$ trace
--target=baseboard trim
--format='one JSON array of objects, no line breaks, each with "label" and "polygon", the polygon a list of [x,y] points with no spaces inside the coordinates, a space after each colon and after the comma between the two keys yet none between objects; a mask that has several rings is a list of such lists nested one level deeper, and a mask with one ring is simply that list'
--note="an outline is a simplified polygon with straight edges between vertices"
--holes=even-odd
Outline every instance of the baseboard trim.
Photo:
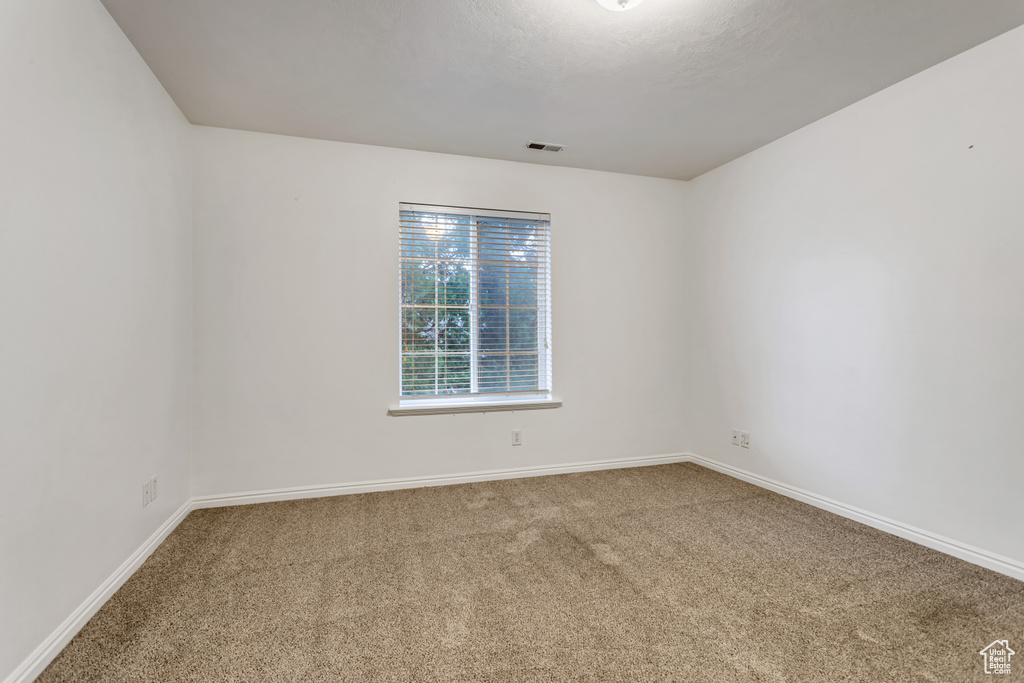
[{"label": "baseboard trim", "polygon": [[405,489],[602,470],[690,462],[769,490],[1017,579],[1024,581],[1024,563],[983,550],[760,475],[691,453],[661,455],[594,461],[545,466],[482,471],[469,473],[379,480],[321,486],[284,488],[231,494],[195,497],[185,503],[166,521],[29,656],[5,679],[3,683],[31,683],[102,606],[128,579],[192,510],[196,509]]},{"label": "baseboard trim", "polygon": [[131,576],[178,525],[192,509],[190,499],[174,513],[44,641],[5,679],[4,683],[28,683],[34,680],[84,626],[89,620]]},{"label": "baseboard trim", "polygon": [[194,509],[272,502],[393,490],[441,486],[486,481],[544,476],[577,472],[659,465],[688,461],[689,455],[681,453],[531,467],[481,471],[468,473],[378,480],[319,486],[285,488],[196,497],[192,501]]},{"label": "baseboard trim", "polygon": [[40,645],[6,678],[2,683],[30,683],[40,674],[103,605],[131,576],[192,510],[206,508],[353,494],[380,491],[450,485],[462,483],[542,476],[578,472],[646,466],[684,462],[690,457],[681,453],[534,467],[493,470],[459,474],[379,480],[322,486],[286,488],[222,495],[194,497],[185,503],[166,521]]},{"label": "baseboard trim", "polygon": [[1019,580],[1024,581],[1024,563],[977,548],[870,512],[781,482],[689,452],[686,460],[702,466],[861,523]]}]

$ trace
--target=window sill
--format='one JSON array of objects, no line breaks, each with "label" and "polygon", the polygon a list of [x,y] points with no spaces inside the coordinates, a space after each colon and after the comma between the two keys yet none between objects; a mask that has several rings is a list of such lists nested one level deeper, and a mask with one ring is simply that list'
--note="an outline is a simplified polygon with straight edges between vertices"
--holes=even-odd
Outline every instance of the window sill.
[{"label": "window sill", "polygon": [[562,401],[546,399],[534,401],[515,401],[488,403],[481,402],[473,403],[434,404],[421,406],[406,406],[396,407],[388,409],[388,415],[397,417],[419,415],[442,415],[462,413],[478,413],[548,409],[561,408]]}]

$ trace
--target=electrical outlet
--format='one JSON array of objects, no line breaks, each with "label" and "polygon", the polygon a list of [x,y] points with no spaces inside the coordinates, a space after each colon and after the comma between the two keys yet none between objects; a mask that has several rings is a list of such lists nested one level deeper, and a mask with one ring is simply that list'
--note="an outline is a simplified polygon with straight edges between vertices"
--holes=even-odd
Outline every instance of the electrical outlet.
[{"label": "electrical outlet", "polygon": [[155,500],[158,496],[157,479],[154,475],[150,481],[150,501]]},{"label": "electrical outlet", "polygon": [[747,432],[740,432],[740,441],[739,445],[743,448],[750,449],[750,434]]},{"label": "electrical outlet", "polygon": [[143,507],[147,506],[151,501],[151,491],[150,487],[152,482],[148,481],[143,484]]},{"label": "electrical outlet", "polygon": [[731,432],[731,441],[732,445],[736,446],[740,446],[740,437],[741,431],[734,429]]},{"label": "electrical outlet", "polygon": [[518,446],[522,445],[522,430],[516,429],[512,431],[512,446]]}]

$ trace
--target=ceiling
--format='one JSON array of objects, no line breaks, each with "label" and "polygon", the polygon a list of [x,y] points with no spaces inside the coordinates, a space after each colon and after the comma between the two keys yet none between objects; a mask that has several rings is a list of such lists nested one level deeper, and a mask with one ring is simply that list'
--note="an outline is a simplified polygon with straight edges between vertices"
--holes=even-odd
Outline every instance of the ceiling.
[{"label": "ceiling", "polygon": [[[611,12],[588,0],[102,0],[192,124],[682,179],[696,176],[1023,23],[1024,5],[1020,0],[649,0],[627,12]],[[562,152],[526,150],[528,139],[567,145]]]}]

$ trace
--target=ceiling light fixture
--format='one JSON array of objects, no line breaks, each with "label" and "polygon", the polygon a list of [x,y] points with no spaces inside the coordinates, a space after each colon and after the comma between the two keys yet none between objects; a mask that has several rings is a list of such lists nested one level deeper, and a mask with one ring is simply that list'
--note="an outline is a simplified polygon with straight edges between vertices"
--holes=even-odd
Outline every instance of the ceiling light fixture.
[{"label": "ceiling light fixture", "polygon": [[622,11],[634,8],[644,0],[596,0],[603,7],[609,10],[616,11]]}]

